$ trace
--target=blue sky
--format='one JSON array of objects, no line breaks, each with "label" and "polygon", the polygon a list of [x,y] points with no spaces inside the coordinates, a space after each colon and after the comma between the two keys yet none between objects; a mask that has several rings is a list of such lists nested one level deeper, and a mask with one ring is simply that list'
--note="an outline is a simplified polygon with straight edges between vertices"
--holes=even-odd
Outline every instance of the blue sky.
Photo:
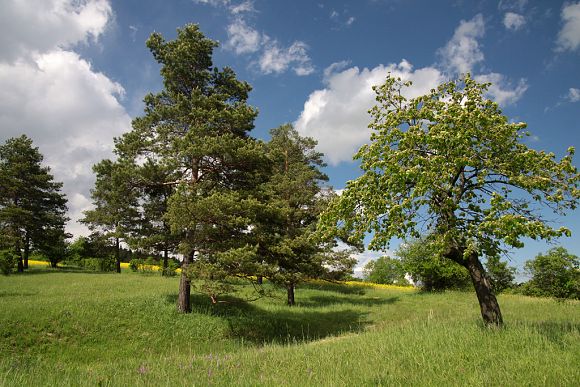
[{"label": "blue sky", "polygon": [[[74,222],[91,205],[89,191],[93,182],[91,165],[111,155],[112,138],[130,129],[130,120],[142,113],[142,96],[161,87],[157,66],[144,44],[151,31],[161,32],[167,39],[175,38],[177,27],[196,22],[207,36],[222,44],[214,53],[215,65],[231,67],[254,87],[249,102],[260,110],[253,135],[267,140],[269,129],[290,121],[303,134],[316,138],[329,163],[326,172],[337,190],[360,173],[351,156],[369,138],[367,110],[374,104],[371,86],[382,82],[389,71],[414,82],[410,95],[420,95],[437,84],[469,70],[477,79],[494,83],[489,96],[501,104],[507,117],[527,123],[532,136],[526,140],[529,146],[562,155],[568,146],[580,146],[580,1],[485,0],[421,1],[405,0],[314,1],[218,0],[5,0],[0,9],[0,141],[25,132],[34,139],[69,197],[71,223],[68,228],[77,235],[87,231]],[[574,235],[558,242],[580,256],[580,211],[576,211],[563,218],[550,217],[572,229]],[[543,243],[531,242],[511,254],[512,264],[521,268],[525,260],[550,247]],[[361,256],[361,264],[380,253],[367,252]]]}]

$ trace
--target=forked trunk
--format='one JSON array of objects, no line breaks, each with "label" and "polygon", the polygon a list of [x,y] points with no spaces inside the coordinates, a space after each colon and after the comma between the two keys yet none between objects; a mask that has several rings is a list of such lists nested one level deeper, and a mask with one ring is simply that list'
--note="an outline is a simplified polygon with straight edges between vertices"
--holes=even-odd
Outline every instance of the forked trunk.
[{"label": "forked trunk", "polygon": [[186,274],[188,265],[190,264],[193,258],[194,253],[193,252],[189,255],[184,256],[184,260],[181,267],[181,273],[178,298],[177,309],[179,313],[191,313],[190,295],[190,291],[191,285],[190,280]]},{"label": "forked trunk", "polygon": [[479,303],[482,317],[486,325],[500,327],[503,325],[503,320],[500,308],[496,298],[491,288],[491,283],[481,263],[478,258],[477,254],[471,254],[468,258],[464,265],[468,270],[472,280]]},{"label": "forked trunk", "polygon": [[287,285],[287,302],[289,306],[291,306],[295,305],[295,294],[294,296],[295,285],[292,283]]}]

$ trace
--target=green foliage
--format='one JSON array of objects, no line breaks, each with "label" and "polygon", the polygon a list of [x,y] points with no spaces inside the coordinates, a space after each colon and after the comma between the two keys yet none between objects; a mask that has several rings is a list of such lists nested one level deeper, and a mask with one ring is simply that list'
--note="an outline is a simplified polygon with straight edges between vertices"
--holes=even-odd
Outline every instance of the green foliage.
[{"label": "green foliage", "polygon": [[17,261],[17,257],[12,251],[8,250],[0,250],[0,272],[4,275],[8,275],[12,272]]},{"label": "green foliage", "polygon": [[486,267],[488,275],[492,285],[493,290],[497,293],[500,293],[508,289],[511,289],[514,285],[516,269],[508,266],[507,262],[501,262],[499,256],[491,256],[487,258]]},{"label": "green foliage", "polygon": [[258,111],[247,104],[250,85],[237,79],[232,68],[219,69],[212,64],[212,55],[217,43],[205,37],[197,25],[190,24],[178,30],[176,39],[167,42],[159,33],[152,33],[146,44],[160,65],[164,86],[162,92],[145,96],[145,113],[132,122],[132,130],[116,140],[116,152],[120,160],[131,167],[141,199],[142,233],[134,237],[138,244],[148,249],[171,252],[175,249],[184,256],[185,269],[197,253],[203,262],[204,271],[214,267],[217,273],[223,270],[218,259],[221,253],[240,248],[248,243],[247,230],[254,220],[255,201],[250,193],[261,180],[260,171],[267,164],[261,143],[248,137]]},{"label": "green foliage", "polygon": [[[64,232],[64,225],[68,219],[65,214],[67,210],[65,195],[61,193],[62,183],[54,181],[54,177],[50,173],[50,168],[42,166],[43,156],[33,144],[32,140],[23,134],[16,138],[10,138],[0,148],[0,216],[0,247],[12,249],[18,256],[27,260],[32,247],[36,248],[49,257],[55,264],[58,257],[62,258],[65,240],[68,236]],[[23,271],[23,262],[19,259],[18,270]]]},{"label": "green foliage", "polygon": [[556,247],[551,249],[546,254],[539,254],[532,260],[525,262],[525,268],[527,272],[531,277],[531,280],[523,286],[522,292],[527,295],[562,298],[571,298],[580,299],[580,259],[576,256],[569,253],[564,247]]},{"label": "green foliage", "polygon": [[94,271],[106,272],[115,271],[116,267],[116,262],[115,258],[111,256],[96,258],[85,258],[80,261],[80,267],[81,267],[87,270]]},{"label": "green foliage", "polygon": [[271,168],[268,179],[257,189],[261,205],[258,210],[258,221],[253,226],[251,234],[258,246],[258,257],[261,261],[261,275],[284,287],[291,288],[308,278],[318,278],[337,279],[351,272],[355,262],[351,257],[349,251],[335,251],[336,245],[333,240],[321,240],[315,233],[319,214],[327,204],[328,196],[320,185],[329,179],[321,170],[325,165],[322,159],[322,154],[315,150],[316,141],[311,138],[301,136],[289,123],[271,130],[271,139],[265,146]]},{"label": "green foliage", "polygon": [[400,260],[404,271],[410,274],[414,282],[420,285],[425,291],[441,291],[447,289],[469,289],[471,281],[468,271],[463,267],[452,261],[439,256],[435,247],[429,243],[428,239],[418,239],[405,242],[401,246],[395,253]]},{"label": "green foliage", "polygon": [[172,277],[177,275],[177,274],[176,270],[179,268],[179,264],[174,260],[169,258],[167,267],[162,268],[161,273],[162,276]]},{"label": "green foliage", "polygon": [[405,269],[401,260],[392,258],[387,256],[383,256],[375,260],[368,262],[363,269],[364,277],[365,281],[382,284],[391,284],[408,285],[408,282],[405,278]]},{"label": "green foliage", "polygon": [[129,262],[129,267],[133,272],[137,272],[138,271],[141,264],[142,264],[142,260],[134,258]]}]

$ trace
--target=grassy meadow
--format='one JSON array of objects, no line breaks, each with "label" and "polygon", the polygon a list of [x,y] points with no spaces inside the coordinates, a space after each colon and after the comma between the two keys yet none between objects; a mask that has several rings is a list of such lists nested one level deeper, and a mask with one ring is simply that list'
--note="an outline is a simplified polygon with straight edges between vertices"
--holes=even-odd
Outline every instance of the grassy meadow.
[{"label": "grassy meadow", "polygon": [[28,273],[0,278],[0,386],[45,385],[115,385],[189,386],[196,385],[311,385],[315,386],[438,385],[510,386],[519,385],[575,386],[580,379],[580,303],[510,295],[499,296],[506,323],[505,329],[495,330],[482,327],[475,293],[453,292],[430,294],[399,288],[375,288],[346,285],[305,284],[296,289],[297,306],[286,307],[284,291],[275,291],[273,296],[249,303],[243,300],[252,296],[251,288],[240,284],[237,292],[223,303],[212,305],[206,297],[192,294],[193,314],[179,315],[174,311],[179,279],[131,273],[114,274],[80,272],[33,267]]}]

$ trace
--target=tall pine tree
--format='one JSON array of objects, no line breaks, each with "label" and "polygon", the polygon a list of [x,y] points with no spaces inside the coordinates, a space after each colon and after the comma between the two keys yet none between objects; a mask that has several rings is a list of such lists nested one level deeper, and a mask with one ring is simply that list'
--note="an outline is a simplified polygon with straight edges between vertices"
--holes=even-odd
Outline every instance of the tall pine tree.
[{"label": "tall pine tree", "polygon": [[23,134],[21,137],[8,139],[5,144],[0,146],[0,209],[0,228],[3,235],[0,242],[6,248],[13,250],[18,256],[18,271],[22,272],[28,265],[28,258],[32,248],[40,249],[48,244],[66,239],[64,228],[66,221],[67,201],[65,195],[60,192],[63,183],[54,181],[50,168],[42,165],[43,157],[38,148],[33,146],[32,140]]},{"label": "tall pine tree", "polygon": [[169,199],[166,217],[174,234],[180,235],[180,251],[183,255],[182,271],[177,309],[181,312],[191,312],[189,264],[213,263],[229,251],[240,249],[252,250],[241,243],[251,221],[252,199],[249,195],[255,184],[256,170],[260,168],[262,155],[260,144],[247,136],[252,127],[257,111],[246,104],[251,87],[245,82],[237,80],[234,71],[228,68],[219,69],[212,64],[212,53],[217,43],[205,37],[196,25],[185,25],[173,41],[167,41],[158,33],[152,34],[146,44],[161,67],[164,86],[162,92],[145,96],[145,114],[133,121],[133,129],[117,141],[117,151],[120,157],[132,160],[150,160],[173,173],[167,174],[168,180],[156,184],[173,186],[173,191]]}]

